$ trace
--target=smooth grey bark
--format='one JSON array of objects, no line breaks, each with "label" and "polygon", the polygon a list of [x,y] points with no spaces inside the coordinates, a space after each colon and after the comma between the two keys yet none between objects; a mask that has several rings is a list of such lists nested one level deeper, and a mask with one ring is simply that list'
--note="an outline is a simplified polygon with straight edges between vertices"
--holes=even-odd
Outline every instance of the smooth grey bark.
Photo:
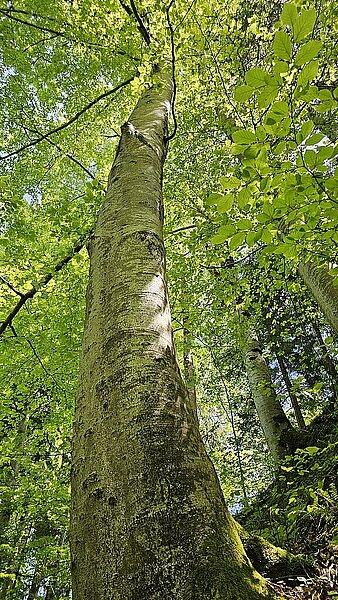
[{"label": "smooth grey bark", "polygon": [[276,463],[277,463],[287,455],[293,453],[298,446],[299,440],[299,433],[293,428],[282,407],[275,392],[272,382],[269,367],[264,358],[260,344],[254,335],[249,330],[244,346],[244,362],[252,395],[261,425],[271,454]]},{"label": "smooth grey bark", "polygon": [[324,267],[320,267],[309,261],[305,263],[303,262],[298,265],[298,270],[304,282],[314,297],[327,321],[327,322],[338,335],[338,287],[333,284],[333,279]]},{"label": "smooth grey bark", "polygon": [[292,388],[292,384],[285,364],[283,358],[276,348],[275,352],[276,358],[287,390],[294,412],[296,420],[298,427],[302,430],[306,429],[306,426],[303,415],[300,408],[297,397],[295,393]]},{"label": "smooth grey bark", "polygon": [[326,371],[329,376],[330,383],[330,387],[333,395],[333,401],[337,401],[338,376],[336,368],[325,343],[318,323],[316,320],[311,321],[312,327],[314,331],[318,341],[320,345],[320,349],[322,356],[322,360],[324,367]]},{"label": "smooth grey bark", "polygon": [[195,383],[196,379],[195,369],[192,352],[192,337],[190,332],[185,326],[186,319],[182,322],[184,323],[183,332],[183,359],[184,371],[185,383],[188,395],[191,403],[194,408],[197,417],[197,402],[196,387]]},{"label": "smooth grey bark", "polygon": [[74,426],[72,484],[71,548],[72,556],[73,600],[256,600],[268,597],[266,584],[253,569],[245,555],[237,532],[226,509],[216,474],[202,444],[194,408],[182,380],[175,356],[165,273],[165,257],[163,243],[162,169],[166,151],[165,137],[173,83],[167,79],[161,90],[152,88],[143,95],[122,131],[121,139],[110,175],[107,192],[90,247],[91,266],[87,294],[87,311]]}]

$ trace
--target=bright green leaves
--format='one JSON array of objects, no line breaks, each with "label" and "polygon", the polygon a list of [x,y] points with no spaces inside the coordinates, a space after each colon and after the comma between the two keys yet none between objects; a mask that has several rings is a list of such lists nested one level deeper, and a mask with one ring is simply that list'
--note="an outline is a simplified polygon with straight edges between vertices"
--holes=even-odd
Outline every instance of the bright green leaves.
[{"label": "bright green leaves", "polygon": [[211,238],[211,242],[214,244],[222,244],[227,240],[236,232],[236,228],[231,224],[226,224],[228,225],[222,225],[218,230],[216,234]]},{"label": "bright green leaves", "polygon": [[281,14],[281,22],[285,25],[289,25],[292,29],[298,17],[298,13],[297,8],[294,4],[290,3],[285,3]]},{"label": "bright green leaves", "polygon": [[295,42],[298,43],[312,33],[317,17],[316,12],[313,8],[308,10],[303,10],[294,22],[293,25],[293,34]]},{"label": "bright green leaves", "polygon": [[240,86],[235,89],[234,98],[237,102],[245,102],[252,96],[253,92],[253,88],[247,85],[243,85],[241,86]]},{"label": "bright green leaves", "polygon": [[305,65],[298,75],[297,83],[298,87],[304,87],[311,81],[316,78],[318,71],[318,69],[319,65],[318,60],[313,60],[313,61]]},{"label": "bright green leaves", "polygon": [[233,133],[233,141],[238,144],[250,145],[251,144],[257,141],[257,138],[255,134],[248,130],[238,130]]},{"label": "bright green leaves", "polygon": [[318,54],[322,46],[322,42],[318,40],[311,40],[301,47],[297,54],[295,58],[295,65],[300,66],[308,62],[317,57]]},{"label": "bright green leaves", "polygon": [[292,44],[291,40],[289,36],[286,32],[282,31],[277,31],[274,38],[273,47],[274,55],[283,60],[290,61],[292,57]]},{"label": "bright green leaves", "polygon": [[[316,19],[316,13],[313,8],[300,10],[295,4],[285,3],[278,26],[287,26],[286,30],[276,30],[265,64],[255,66],[246,72],[244,82],[235,89],[234,100],[239,103],[240,127],[231,131],[232,145],[225,147],[231,156],[231,175],[219,179],[225,194],[217,203],[218,214],[226,213],[223,224],[213,239],[215,244],[227,240],[230,252],[240,249],[245,245],[250,247],[258,242],[266,245],[265,253],[282,255],[289,260],[296,260],[299,253],[299,248],[306,247],[314,237],[321,214],[325,214],[330,236],[338,221],[333,223],[333,206],[328,196],[333,197],[338,178],[326,176],[332,166],[332,159],[335,155],[334,145],[320,132],[314,114],[335,110],[337,102],[330,89],[320,89],[311,83],[317,78],[320,67],[319,53],[323,46],[322,41],[306,39],[312,34]],[[307,103],[311,103],[311,120]]]},{"label": "bright green leaves", "polygon": [[248,85],[254,88],[259,88],[263,87],[267,85],[269,81],[268,76],[269,78],[269,74],[267,72],[260,68],[254,68],[250,70],[245,74],[245,79]]},{"label": "bright green leaves", "polygon": [[231,238],[229,243],[229,247],[230,251],[232,251],[236,249],[242,245],[244,241],[246,236],[246,232],[244,231],[240,231],[235,234]]},{"label": "bright green leaves", "polygon": [[217,202],[217,209],[220,214],[224,213],[228,211],[232,208],[234,201],[234,195],[232,194],[227,194],[226,196],[222,196]]}]

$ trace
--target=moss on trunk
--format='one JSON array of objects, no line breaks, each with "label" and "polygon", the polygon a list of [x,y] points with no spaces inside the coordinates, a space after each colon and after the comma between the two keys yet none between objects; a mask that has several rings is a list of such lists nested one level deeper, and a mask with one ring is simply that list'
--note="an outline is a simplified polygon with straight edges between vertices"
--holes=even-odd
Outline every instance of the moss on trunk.
[{"label": "moss on trunk", "polygon": [[75,416],[73,449],[71,543],[72,556],[73,600],[261,600],[270,596],[265,582],[253,569],[245,554],[238,534],[227,511],[214,468],[207,456],[199,432],[195,408],[183,384],[175,355],[166,282],[164,249],[162,235],[163,213],[161,190],[163,164],[166,152],[165,138],[172,91],[172,81],[164,78],[160,89],[152,88],[143,95],[127,123],[122,128],[121,140],[110,175],[106,199],[102,207],[90,247],[91,263],[88,289],[86,322]]}]

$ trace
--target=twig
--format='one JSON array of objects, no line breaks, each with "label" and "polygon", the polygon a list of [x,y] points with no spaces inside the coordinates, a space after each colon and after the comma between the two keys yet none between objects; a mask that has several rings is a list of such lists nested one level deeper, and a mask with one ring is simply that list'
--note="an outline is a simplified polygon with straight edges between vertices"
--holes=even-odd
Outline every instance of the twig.
[{"label": "twig", "polygon": [[4,278],[5,277],[0,276],[0,280],[5,284],[17,295],[21,297],[24,295],[23,293],[15,289],[13,285]]},{"label": "twig", "polygon": [[166,236],[173,235],[181,231],[188,230],[193,228],[197,228],[197,225],[188,225],[190,226],[186,226],[178,228],[167,233]]}]

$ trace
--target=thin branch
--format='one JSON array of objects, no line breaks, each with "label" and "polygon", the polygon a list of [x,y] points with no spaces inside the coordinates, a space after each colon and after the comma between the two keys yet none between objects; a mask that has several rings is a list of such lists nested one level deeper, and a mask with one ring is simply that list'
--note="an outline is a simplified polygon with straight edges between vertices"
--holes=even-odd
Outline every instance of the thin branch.
[{"label": "thin branch", "polygon": [[10,19],[38,30],[45,32],[51,33],[57,35],[55,36],[60,36],[65,37],[64,33],[46,27],[40,26],[34,23],[29,22],[14,16],[14,15],[10,14],[6,9],[0,8],[0,14],[2,14]]},{"label": "thin branch", "polygon": [[32,351],[33,354],[37,360],[43,370],[46,374],[48,376],[55,382],[58,387],[60,387],[58,382],[52,373],[47,370],[43,362],[32,343],[26,336],[23,336],[23,337],[30,347]]},{"label": "thin branch", "polygon": [[23,293],[15,289],[13,285],[4,278],[5,277],[0,276],[0,280],[6,285],[17,295],[21,297],[24,295]]},{"label": "thin branch", "polygon": [[194,228],[197,228],[197,225],[188,225],[190,226],[186,226],[178,228],[167,233],[166,236],[173,235],[177,233],[182,231],[187,230]]},{"label": "thin branch", "polygon": [[60,146],[47,137],[46,140],[47,141],[52,145],[57,148],[57,149],[60,153],[68,158],[80,167],[91,179],[95,180],[96,178],[81,162],[72,155],[66,152],[64,152]]},{"label": "thin branch", "polygon": [[132,11],[138,23],[138,27],[141,34],[144,40],[148,46],[149,46],[151,42],[151,38],[149,33],[145,25],[144,24],[142,19],[138,11],[134,2],[134,0],[130,0],[131,8],[132,6]]},{"label": "thin branch", "polygon": [[195,4],[196,0],[192,0],[192,1],[186,12],[182,18],[176,26],[175,25],[174,32],[182,25],[182,24],[188,15],[194,4]]},{"label": "thin branch", "polygon": [[[52,20],[47,17],[43,17],[40,15],[31,14],[26,11],[20,11],[12,9],[8,9],[0,8],[0,14],[9,18],[10,19],[33,28],[44,32],[48,32],[54,34],[54,37],[61,37],[69,42],[73,43],[80,43],[85,45],[89,47],[97,47],[111,49],[117,54],[124,56],[134,61],[139,62],[138,58],[128,54],[127,52],[118,48],[111,48],[111,46],[106,46],[102,44],[95,42],[90,42],[82,39],[78,39],[70,37],[63,31],[58,31],[42,26],[36,24],[16,17],[11,14],[12,11],[29,15],[30,16],[35,16],[39,18],[47,18],[48,20]],[[71,27],[71,23],[66,23],[67,27]],[[57,21],[54,18],[53,21]]]},{"label": "thin branch", "polygon": [[175,104],[177,88],[176,86],[175,71],[175,55],[174,36],[174,32],[172,24],[170,18],[170,10],[175,0],[171,0],[171,1],[166,10],[166,14],[168,26],[170,31],[171,43],[171,58],[172,72],[173,90],[173,94],[171,104],[171,110],[174,123],[174,127],[171,134],[165,138],[167,142],[174,138],[176,134],[177,130],[177,122],[175,112]]},{"label": "thin branch", "polygon": [[195,21],[208,47],[213,60],[223,88],[224,93],[230,105],[233,109],[241,123],[245,128],[245,124],[241,116],[236,107],[232,101],[228,92],[219,64],[215,55],[212,49],[211,43],[208,38],[205,34],[200,25],[199,21],[196,18]]},{"label": "thin branch", "polygon": [[88,110],[98,103],[102,99],[107,97],[130,84],[136,76],[136,72],[133,76],[109,90],[105,92],[100,95],[94,100],[84,107],[79,111],[70,119],[66,122],[43,135],[22,146],[22,147],[4,156],[0,157],[2,161],[3,160],[18,154],[31,147],[36,145],[50,136],[64,129],[76,121]]},{"label": "thin branch", "polygon": [[7,327],[11,327],[13,319],[14,319],[20,310],[30,298],[33,298],[40,288],[47,285],[55,275],[59,271],[67,264],[71,261],[74,256],[79,253],[84,246],[92,232],[91,230],[85,234],[66,257],[62,258],[54,267],[53,271],[47,274],[39,283],[38,287],[33,286],[25,293],[21,295],[20,299],[7,317],[2,323],[0,327],[0,336],[4,333]]}]

